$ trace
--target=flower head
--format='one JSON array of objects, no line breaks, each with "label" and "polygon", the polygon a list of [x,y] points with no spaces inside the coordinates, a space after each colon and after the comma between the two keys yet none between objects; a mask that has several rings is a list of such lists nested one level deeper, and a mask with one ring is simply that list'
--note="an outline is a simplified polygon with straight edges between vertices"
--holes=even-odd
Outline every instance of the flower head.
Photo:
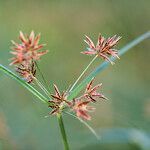
[{"label": "flower head", "polygon": [[36,37],[34,31],[33,31],[29,34],[31,35],[24,35],[21,31],[20,34],[19,39],[21,40],[21,44],[15,43],[17,42],[12,41],[13,46],[12,49],[14,51],[10,52],[14,55],[15,55],[12,59],[12,61],[10,65],[15,64],[27,63],[33,60],[39,60],[41,56],[47,53],[48,52],[47,50],[43,51],[38,51],[41,50],[43,48],[44,44],[39,44],[40,36],[40,35],[39,33]]},{"label": "flower head", "polygon": [[85,91],[83,95],[77,98],[74,98],[72,101],[72,105],[70,105],[70,106],[75,113],[76,113],[77,117],[79,117],[86,120],[91,120],[91,115],[90,117],[89,112],[93,111],[95,109],[94,107],[89,105],[89,104],[93,102],[97,102],[97,98],[99,98],[108,99],[105,96],[97,92],[98,88],[101,87],[102,84],[99,84],[93,87],[92,88],[92,84],[94,80],[94,78],[87,86]]},{"label": "flower head", "polygon": [[91,116],[87,113],[93,111],[95,108],[91,106],[89,106],[90,101],[86,101],[88,100],[84,101],[76,99],[73,100],[73,105],[72,109],[76,112],[77,117],[79,117],[86,120],[91,120]]},{"label": "flower head", "polygon": [[85,92],[83,96],[89,100],[93,101],[91,102],[96,102],[96,99],[99,98],[107,99],[104,95],[98,92],[97,93],[98,87],[99,89],[102,85],[102,83],[97,85],[93,87],[92,86],[94,80],[95,79],[91,80],[89,84],[87,86]]},{"label": "flower head", "polygon": [[71,101],[70,103],[67,99],[67,92],[62,92],[62,95],[60,92],[57,86],[54,84],[54,86],[55,94],[51,94],[51,97],[54,99],[49,101],[51,103],[53,103],[53,106],[48,106],[51,107],[53,109],[50,114],[56,114],[60,112],[62,107],[65,105],[63,104],[71,105]]},{"label": "flower head", "polygon": [[102,58],[112,63],[110,64],[114,64],[113,63],[110,59],[109,56],[111,56],[119,58],[117,50],[113,48],[118,42],[121,38],[120,36],[115,36],[117,35],[107,38],[105,38],[101,35],[99,35],[98,40],[96,46],[93,42],[87,35],[85,40],[84,40],[85,42],[88,46],[88,50],[81,53],[88,55],[97,55]]},{"label": "flower head", "polygon": [[31,83],[33,81],[36,74],[35,62],[34,64],[33,60],[30,64],[23,63],[18,65],[17,67],[16,65],[16,73],[17,71],[20,75],[22,77],[29,83]]},{"label": "flower head", "polygon": [[65,92],[60,93],[60,92],[56,85],[54,83],[54,88],[55,94],[51,94],[51,96],[53,99],[54,100],[50,100],[49,103],[50,104],[49,107],[52,108],[52,112],[51,110],[50,114],[56,114],[61,113],[63,109],[68,109],[75,112],[77,117],[79,117],[86,120],[91,120],[91,115],[90,117],[89,112],[95,110],[95,108],[89,105],[93,102],[97,102],[97,98],[101,98],[105,99],[107,98],[103,95],[97,92],[98,88],[101,87],[101,84],[95,85],[97,86],[92,87],[92,82],[93,84],[94,78],[87,86],[85,91],[84,94],[79,97],[73,98],[70,102],[67,98],[69,93],[67,91]]}]

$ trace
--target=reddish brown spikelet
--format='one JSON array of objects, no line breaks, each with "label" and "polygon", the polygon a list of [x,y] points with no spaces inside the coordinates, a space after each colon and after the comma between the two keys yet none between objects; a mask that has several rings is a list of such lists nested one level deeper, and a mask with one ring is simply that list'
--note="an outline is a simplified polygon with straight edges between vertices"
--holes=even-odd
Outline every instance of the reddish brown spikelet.
[{"label": "reddish brown spikelet", "polygon": [[97,55],[102,58],[112,63],[110,64],[114,64],[113,63],[110,59],[109,56],[111,56],[119,58],[118,53],[118,51],[117,50],[113,48],[118,42],[121,38],[120,36],[115,36],[117,35],[108,38],[104,38],[101,34],[100,36],[99,34],[97,43],[95,46],[92,40],[91,40],[87,35],[85,40],[84,40],[85,42],[88,46],[88,50],[81,53],[88,55]]},{"label": "reddish brown spikelet", "polygon": [[103,84],[99,84],[93,87],[92,85],[94,81],[94,80],[95,79],[91,80],[89,84],[87,86],[84,94],[78,98],[73,99],[71,107],[74,112],[75,110],[75,112],[77,116],[78,117],[79,117],[86,120],[91,120],[91,115],[90,117],[89,112],[93,111],[95,108],[91,106],[88,105],[93,102],[97,102],[97,98],[99,98],[108,99],[105,96],[98,92],[97,91],[101,86]]},{"label": "reddish brown spikelet", "polygon": [[22,77],[29,83],[30,83],[34,80],[36,73],[35,63],[32,61],[31,64],[21,64],[17,66],[16,67],[16,73],[17,71],[20,75]]},{"label": "reddish brown spikelet", "polygon": [[10,52],[14,55],[15,55],[12,59],[12,61],[10,65],[15,64],[28,63],[33,60],[35,61],[40,59],[40,57],[48,52],[48,50],[42,51],[38,51],[41,50],[44,46],[44,44],[40,44],[39,46],[40,34],[36,36],[35,35],[34,31],[31,32],[30,35],[24,35],[20,30],[20,34],[19,39],[20,39],[22,43],[21,44],[15,43],[17,42],[12,41],[13,46],[12,49],[14,51]]},{"label": "reddish brown spikelet", "polygon": [[93,78],[87,86],[85,92],[83,96],[84,97],[93,102],[96,102],[98,97],[99,98],[107,99],[104,95],[96,91],[100,88],[101,88],[102,84],[102,83],[97,85],[93,87],[92,86],[92,85],[94,81],[94,80]]},{"label": "reddish brown spikelet", "polygon": [[51,106],[48,107],[51,107],[53,110],[49,113],[52,114],[56,114],[60,112],[63,105],[66,104],[69,106],[71,105],[71,101],[70,103],[67,99],[67,92],[62,92],[61,94],[57,86],[54,84],[54,88],[55,94],[51,94],[51,97],[54,99],[48,102],[52,103],[51,102],[55,105]]},{"label": "reddish brown spikelet", "polygon": [[89,101],[85,101],[74,99],[73,102],[74,103],[72,108],[76,113],[77,117],[79,117],[86,120],[91,120],[91,116],[87,113],[93,111],[95,108],[91,106],[87,105],[91,102]]},{"label": "reddish brown spikelet", "polygon": [[84,94],[81,96],[77,98],[75,98],[71,101],[70,102],[67,98],[68,96],[68,92],[63,92],[61,93],[56,85],[54,83],[54,88],[55,94],[51,94],[51,96],[53,99],[54,100],[50,100],[49,103],[50,104],[49,107],[52,108],[52,111],[49,113],[53,115],[56,114],[61,113],[64,108],[68,108],[72,110],[76,113],[77,117],[78,117],[82,118],[80,119],[91,120],[91,115],[90,117],[89,112],[93,111],[95,108],[89,105],[90,103],[98,101],[97,100],[97,98],[101,98],[106,99],[103,95],[97,92],[98,88],[102,87],[101,86],[101,84],[99,84],[93,87],[92,85],[94,80],[94,79],[90,81],[90,82],[87,86]]}]

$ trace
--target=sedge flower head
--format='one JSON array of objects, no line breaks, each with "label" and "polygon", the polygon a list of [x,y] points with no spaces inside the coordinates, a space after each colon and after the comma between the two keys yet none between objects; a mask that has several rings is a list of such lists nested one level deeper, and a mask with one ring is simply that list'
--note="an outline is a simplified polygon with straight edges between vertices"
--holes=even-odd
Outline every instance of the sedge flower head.
[{"label": "sedge flower head", "polygon": [[100,88],[101,88],[102,84],[102,83],[97,85],[93,87],[92,85],[94,81],[94,80],[95,79],[91,80],[89,84],[87,86],[85,92],[83,96],[89,100],[93,102],[96,102],[98,97],[99,98],[107,99],[104,95],[96,91]]},{"label": "sedge flower head", "polygon": [[34,79],[36,74],[36,70],[35,63],[33,61],[29,64],[30,63],[26,64],[28,63],[23,63],[16,66],[16,72],[19,73],[20,76],[26,81],[28,82],[26,83],[31,83]]},{"label": "sedge flower head", "polygon": [[54,100],[50,100],[49,103],[53,103],[53,105],[52,106],[48,106],[52,108],[52,112],[51,110],[50,114],[56,114],[60,112],[62,107],[66,104],[69,105],[71,105],[71,101],[70,103],[67,99],[67,94],[68,96],[67,92],[62,92],[61,94],[57,86],[54,84],[54,88],[55,94],[51,94],[51,96],[53,99]]},{"label": "sedge flower head", "polygon": [[62,112],[64,109],[68,109],[74,112],[75,112],[76,116],[82,119],[87,120],[91,120],[91,116],[89,114],[90,112],[94,112],[92,111],[96,109],[94,107],[89,104],[92,104],[93,102],[97,102],[97,99],[100,98],[106,99],[106,97],[97,91],[100,86],[101,88],[101,84],[99,84],[93,87],[92,84],[94,80],[94,78],[87,86],[85,92],[79,97],[73,98],[70,102],[67,98],[69,93],[66,91],[61,93],[56,85],[54,83],[54,88],[55,94],[51,94],[51,96],[53,99],[49,101],[49,107],[52,108],[52,112],[51,110],[50,114],[55,115]]},{"label": "sedge flower head", "polygon": [[96,46],[94,43],[87,35],[85,40],[84,40],[85,42],[88,46],[87,50],[81,53],[88,55],[97,55],[105,60],[109,61],[112,65],[114,63],[110,60],[109,56],[111,56],[119,58],[118,53],[119,52],[115,49],[114,48],[114,47],[118,42],[121,38],[122,37],[118,36],[115,35],[111,37],[107,38],[105,38],[101,35],[99,35],[98,40]]},{"label": "sedge flower head", "polygon": [[74,99],[73,102],[73,108],[72,106],[73,111],[75,111],[77,117],[81,118],[85,120],[91,120],[91,117],[88,113],[94,110],[95,108],[91,106],[89,106],[90,101],[86,100],[87,101],[77,100],[79,99]]},{"label": "sedge flower head", "polygon": [[73,99],[71,109],[72,107],[72,109],[76,114],[76,116],[81,118],[82,119],[87,120],[91,120],[91,116],[88,114],[94,110],[96,109],[92,106],[90,104],[94,102],[97,102],[98,97],[99,98],[108,99],[105,96],[98,92],[97,93],[98,88],[100,88],[102,84],[99,84],[93,87],[92,85],[94,80],[95,79],[91,80],[89,84],[87,86],[84,94],[81,96],[77,98]]},{"label": "sedge flower head", "polygon": [[27,63],[33,60],[35,61],[40,59],[40,57],[48,52],[48,50],[42,51],[38,51],[41,50],[44,46],[44,44],[39,44],[40,36],[40,35],[39,33],[36,37],[34,31],[33,31],[29,34],[31,35],[24,35],[21,31],[20,34],[19,38],[21,41],[21,43],[19,44],[13,41],[12,42],[13,45],[12,50],[14,50],[10,52],[15,56],[12,59],[12,61],[10,65],[14,64],[18,64]]}]

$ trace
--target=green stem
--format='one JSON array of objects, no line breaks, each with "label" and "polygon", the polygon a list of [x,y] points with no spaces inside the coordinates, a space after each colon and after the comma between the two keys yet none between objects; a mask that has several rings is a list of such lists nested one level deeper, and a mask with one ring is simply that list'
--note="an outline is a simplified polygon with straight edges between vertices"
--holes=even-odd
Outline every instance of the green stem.
[{"label": "green stem", "polygon": [[34,78],[34,79],[39,87],[41,88],[46,95],[50,98],[50,94],[41,82],[36,78]]},{"label": "green stem", "polygon": [[64,146],[64,150],[69,150],[69,144],[68,146],[67,138],[64,125],[62,115],[61,114],[57,114],[57,116],[58,120],[61,133],[63,141]]},{"label": "green stem", "polygon": [[40,73],[42,80],[43,78],[44,83],[48,90],[49,91],[50,91],[49,87],[42,72],[39,66],[38,65],[38,64],[35,60],[35,64],[39,72],[39,75]]},{"label": "green stem", "polygon": [[95,60],[96,59],[98,55],[96,55],[87,66],[80,75],[74,83],[72,87],[70,88],[69,92],[71,92],[74,88],[78,82],[85,73],[87,70]]}]

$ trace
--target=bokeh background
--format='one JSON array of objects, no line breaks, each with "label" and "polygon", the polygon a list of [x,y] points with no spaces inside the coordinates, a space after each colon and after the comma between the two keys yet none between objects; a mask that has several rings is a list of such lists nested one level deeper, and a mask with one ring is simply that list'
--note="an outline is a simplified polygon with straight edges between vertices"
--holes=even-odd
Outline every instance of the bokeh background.
[{"label": "bokeh background", "polygon": [[[18,41],[19,30],[29,34],[32,29],[37,33],[41,32],[41,43],[47,43],[46,49],[49,49],[49,53],[42,58],[39,65],[47,80],[51,89],[53,83],[57,83],[61,90],[67,89],[73,82],[91,59],[91,57],[85,56],[79,52],[85,50],[84,35],[89,35],[95,42],[99,33],[107,37],[116,34],[122,36],[122,40],[118,46],[119,49],[130,41],[140,35],[149,30],[150,24],[150,0],[60,0],[0,0],[0,63],[6,66],[13,70],[13,67],[10,68],[8,59],[12,57],[9,52],[11,44],[10,40]],[[108,68],[97,76],[96,83],[103,82],[103,93],[110,99],[107,101],[102,101],[96,105],[96,112],[92,114],[93,119],[89,123],[97,132],[101,136],[101,140],[97,140],[86,127],[77,120],[69,116],[64,116],[65,124],[70,144],[71,150],[82,150],[87,149],[100,150],[150,150],[150,141],[149,137],[150,129],[150,66],[150,41],[146,40],[121,57],[121,60],[117,61],[115,65]],[[49,109],[42,104],[28,91],[23,87],[5,75],[1,71],[0,76],[0,149],[5,150],[57,150],[62,149],[62,143],[56,117],[44,117],[49,113]],[[89,72],[102,62],[99,58]]]}]

